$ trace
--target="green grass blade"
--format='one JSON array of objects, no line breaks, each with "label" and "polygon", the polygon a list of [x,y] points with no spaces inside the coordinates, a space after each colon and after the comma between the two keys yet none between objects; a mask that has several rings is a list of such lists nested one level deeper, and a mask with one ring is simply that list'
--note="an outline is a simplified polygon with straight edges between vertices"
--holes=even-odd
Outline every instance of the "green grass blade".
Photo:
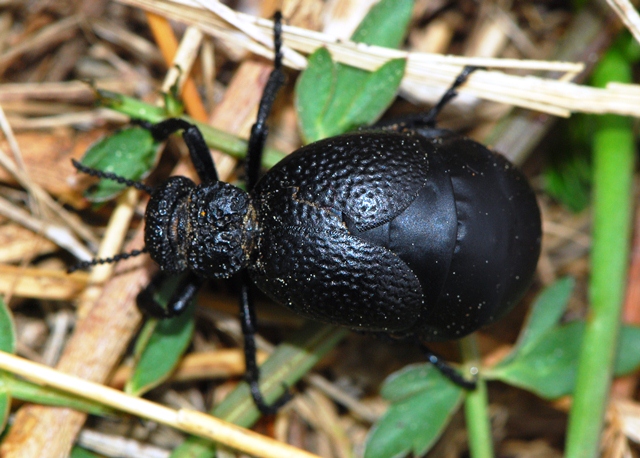
[{"label": "green grass blade", "polygon": [[[570,458],[596,457],[599,453],[599,442],[613,369],[619,332],[621,311],[626,283],[627,263],[630,240],[632,197],[631,189],[635,155],[631,119],[612,115],[598,117],[594,141],[594,183],[593,210],[594,216],[591,261],[590,298],[591,311],[586,326],[578,370],[578,379],[569,421],[566,456]],[[593,77],[595,85],[601,87],[610,81],[631,82],[630,66],[622,52],[613,46],[598,66]]]}]

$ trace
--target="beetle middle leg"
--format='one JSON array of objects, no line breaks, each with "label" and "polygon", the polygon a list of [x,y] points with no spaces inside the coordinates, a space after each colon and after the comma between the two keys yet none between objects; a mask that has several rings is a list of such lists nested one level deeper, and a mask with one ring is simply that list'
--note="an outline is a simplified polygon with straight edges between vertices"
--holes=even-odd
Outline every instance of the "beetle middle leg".
[{"label": "beetle middle leg", "polygon": [[[284,83],[285,78],[282,68],[281,35],[282,31],[281,22],[282,18],[281,13],[277,12],[274,17],[274,67],[269,76],[260,101],[257,118],[251,129],[246,160],[246,185],[249,192],[254,188],[258,180],[263,151],[268,132],[266,121],[269,115],[278,92]],[[245,377],[250,386],[253,399],[256,405],[263,414],[273,414],[290,399],[290,394],[287,390],[273,404],[267,404],[259,388],[260,371],[256,359],[255,328],[255,309],[251,289],[251,283],[247,271],[242,271],[242,278],[240,304],[241,319],[244,341],[244,347],[246,370]]]}]

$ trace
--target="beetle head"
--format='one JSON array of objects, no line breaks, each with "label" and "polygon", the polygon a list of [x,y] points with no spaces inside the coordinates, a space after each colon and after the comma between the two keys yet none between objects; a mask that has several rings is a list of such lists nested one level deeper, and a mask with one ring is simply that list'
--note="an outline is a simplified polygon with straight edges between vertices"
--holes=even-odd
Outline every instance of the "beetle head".
[{"label": "beetle head", "polygon": [[163,271],[174,273],[190,270],[202,277],[227,278],[246,265],[247,261],[246,248],[249,244],[250,233],[247,229],[250,205],[248,195],[238,188],[225,182],[217,181],[197,185],[186,177],[175,176],[170,178],[153,193],[146,210],[145,244],[150,255]]}]

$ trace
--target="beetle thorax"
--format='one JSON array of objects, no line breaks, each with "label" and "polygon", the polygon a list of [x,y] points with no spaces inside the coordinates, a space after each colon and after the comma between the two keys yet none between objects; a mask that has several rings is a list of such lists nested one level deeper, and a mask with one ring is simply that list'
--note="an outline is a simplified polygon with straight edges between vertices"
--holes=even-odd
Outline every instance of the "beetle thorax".
[{"label": "beetle thorax", "polygon": [[250,244],[251,232],[248,228],[251,214],[249,198],[246,192],[230,184],[219,181],[197,185],[186,177],[171,177],[152,196],[146,210],[145,244],[153,260],[157,262],[162,270],[173,273],[191,271],[202,277],[226,278],[246,266],[248,258],[246,251]]}]

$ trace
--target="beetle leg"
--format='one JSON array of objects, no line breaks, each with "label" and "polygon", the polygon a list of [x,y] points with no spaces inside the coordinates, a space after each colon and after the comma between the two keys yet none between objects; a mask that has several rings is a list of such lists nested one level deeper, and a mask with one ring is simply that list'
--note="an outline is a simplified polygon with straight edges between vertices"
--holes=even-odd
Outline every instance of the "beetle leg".
[{"label": "beetle leg", "polygon": [[429,362],[446,377],[455,384],[466,390],[475,390],[477,384],[476,380],[466,380],[461,373],[451,366],[444,360],[425,346],[424,344],[420,343],[420,347]]},{"label": "beetle leg", "polygon": [[189,151],[191,160],[196,170],[201,181],[205,182],[218,181],[218,176],[209,149],[198,127],[180,118],[170,118],[155,124],[137,120],[134,122],[149,130],[156,140],[161,141],[167,139],[170,135],[179,130],[183,130],[182,136]]},{"label": "beetle leg", "polygon": [[291,396],[290,392],[287,390],[275,401],[271,404],[267,404],[260,390],[259,384],[260,372],[256,359],[255,328],[255,314],[253,298],[250,288],[248,274],[246,270],[242,273],[242,282],[240,302],[242,331],[244,338],[244,344],[245,362],[246,368],[245,377],[250,386],[251,394],[256,405],[263,414],[268,415],[276,413],[278,409],[290,400]]},{"label": "beetle leg", "polygon": [[203,279],[191,273],[187,274],[179,283],[174,293],[171,297],[166,308],[162,307],[154,298],[154,294],[162,284],[165,279],[165,275],[161,272],[154,276],[149,285],[140,292],[137,297],[137,304],[139,309],[144,313],[156,318],[170,318],[183,312],[195,296],[203,283]]},{"label": "beetle leg", "polygon": [[483,67],[469,66],[465,66],[460,74],[456,78],[452,84],[443,95],[436,105],[431,108],[431,110],[424,115],[420,121],[421,124],[430,127],[434,127],[436,123],[436,118],[449,101],[458,95],[457,89],[466,82],[470,74]]},{"label": "beetle leg", "polygon": [[281,36],[282,30],[281,22],[283,17],[280,12],[276,12],[274,19],[274,67],[270,74],[262,95],[260,102],[256,121],[252,127],[248,145],[246,167],[246,182],[247,188],[250,192],[257,182],[260,168],[263,150],[268,133],[268,129],[266,122],[269,115],[278,92],[282,85],[284,84],[285,78],[282,68],[282,54],[281,50],[282,42]]},{"label": "beetle leg", "polygon": [[[274,67],[270,74],[259,104],[257,119],[252,128],[248,143],[246,166],[246,184],[248,192],[253,189],[258,180],[264,146],[268,133],[267,120],[278,92],[284,82],[285,77],[282,68],[281,36],[282,30],[281,26],[282,16],[278,11],[274,17]],[[253,299],[250,289],[250,280],[246,269],[242,274],[240,305],[241,322],[244,339],[244,347],[246,370],[245,377],[250,386],[252,397],[259,410],[265,415],[273,414],[290,399],[291,395],[287,389],[273,404],[267,404],[259,388],[260,371],[256,359],[255,328],[255,313]]]},{"label": "beetle leg", "polygon": [[483,67],[466,66],[439,100],[427,113],[422,113],[405,116],[395,119],[380,121],[369,127],[362,128],[365,130],[386,130],[400,132],[407,130],[413,131],[422,128],[433,129],[436,125],[436,118],[444,107],[458,94],[457,89],[466,82],[470,74]]}]

